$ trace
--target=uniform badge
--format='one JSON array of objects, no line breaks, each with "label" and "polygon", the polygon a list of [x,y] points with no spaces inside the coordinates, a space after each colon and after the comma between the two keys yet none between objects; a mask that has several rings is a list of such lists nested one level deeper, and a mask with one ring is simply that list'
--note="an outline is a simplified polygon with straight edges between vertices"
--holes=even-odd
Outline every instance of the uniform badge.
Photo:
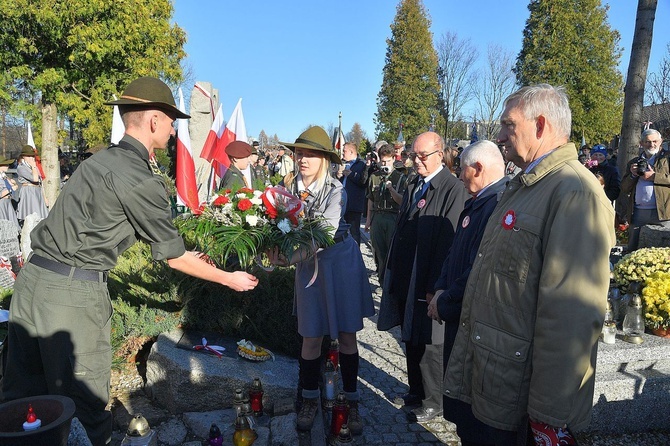
[{"label": "uniform badge", "polygon": [[424,199],[422,199],[418,201],[417,206],[418,209],[422,209],[425,205],[426,204],[426,200]]},{"label": "uniform badge", "polygon": [[469,224],[470,222],[470,218],[469,216],[465,216],[462,222],[462,228],[466,228]]},{"label": "uniform badge", "polygon": [[502,221],[502,227],[507,230],[513,229],[516,221],[516,216],[513,210],[508,210],[505,214]]}]

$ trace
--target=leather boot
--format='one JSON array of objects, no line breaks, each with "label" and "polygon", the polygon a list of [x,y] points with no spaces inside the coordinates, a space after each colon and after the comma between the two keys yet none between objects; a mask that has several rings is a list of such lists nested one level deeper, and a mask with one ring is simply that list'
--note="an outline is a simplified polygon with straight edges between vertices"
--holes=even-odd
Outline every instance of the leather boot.
[{"label": "leather boot", "polygon": [[297,430],[302,431],[307,431],[311,430],[318,410],[318,398],[303,398],[302,405],[300,411],[297,416],[297,422],[296,426]]},{"label": "leather boot", "polygon": [[363,422],[358,409],[359,401],[349,401],[349,410],[348,419],[347,423],[349,428],[352,435],[361,435],[363,430]]}]

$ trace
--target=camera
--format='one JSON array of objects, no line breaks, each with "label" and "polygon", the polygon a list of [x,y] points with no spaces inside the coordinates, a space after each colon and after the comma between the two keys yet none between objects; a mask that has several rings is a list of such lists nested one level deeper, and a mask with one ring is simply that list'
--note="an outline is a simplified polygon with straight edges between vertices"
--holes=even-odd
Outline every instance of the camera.
[{"label": "camera", "polygon": [[636,163],[636,174],[639,176],[643,176],[647,170],[648,168],[648,161],[643,157],[639,157]]},{"label": "camera", "polygon": [[380,166],[379,169],[380,175],[387,175],[390,173],[391,169],[389,166]]}]

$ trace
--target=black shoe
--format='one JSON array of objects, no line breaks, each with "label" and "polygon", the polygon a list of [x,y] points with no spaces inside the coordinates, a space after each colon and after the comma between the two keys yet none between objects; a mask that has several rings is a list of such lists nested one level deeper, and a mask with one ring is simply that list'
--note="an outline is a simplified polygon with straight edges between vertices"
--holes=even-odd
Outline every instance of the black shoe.
[{"label": "black shoe", "polygon": [[414,409],[407,414],[408,420],[411,422],[417,422],[421,423],[430,421],[437,417],[441,416],[443,413],[443,411],[439,409],[429,408],[419,407],[421,408]]},{"label": "black shoe", "polygon": [[317,413],[319,404],[318,402],[318,398],[303,398],[301,409],[297,416],[296,428],[300,431],[307,431],[311,430]]},{"label": "black shoe", "polygon": [[413,406],[421,404],[422,400],[420,396],[413,394],[409,393],[405,393],[397,396],[394,398],[393,403],[400,406]]}]

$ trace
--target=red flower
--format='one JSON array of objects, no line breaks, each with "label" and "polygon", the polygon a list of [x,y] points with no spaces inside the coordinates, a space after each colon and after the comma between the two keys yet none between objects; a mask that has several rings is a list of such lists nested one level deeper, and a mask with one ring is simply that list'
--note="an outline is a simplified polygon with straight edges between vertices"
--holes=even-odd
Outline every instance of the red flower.
[{"label": "red flower", "polygon": [[222,206],[226,204],[230,201],[228,197],[224,196],[220,196],[216,198],[212,204],[214,206]]},{"label": "red flower", "polygon": [[249,199],[245,198],[239,201],[237,205],[238,209],[243,212],[249,210],[253,206],[252,202]]}]

